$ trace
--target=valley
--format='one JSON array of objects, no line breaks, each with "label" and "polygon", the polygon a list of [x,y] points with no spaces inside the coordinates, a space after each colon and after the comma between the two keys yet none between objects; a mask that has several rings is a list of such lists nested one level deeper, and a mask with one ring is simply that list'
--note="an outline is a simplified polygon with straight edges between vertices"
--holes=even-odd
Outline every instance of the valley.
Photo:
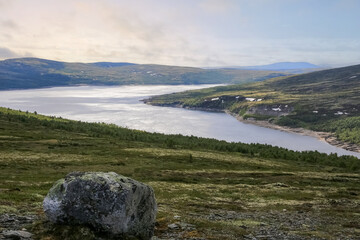
[{"label": "valley", "polygon": [[[73,171],[113,171],[146,183],[154,188],[158,209],[155,232],[155,236],[161,239],[259,239],[266,238],[297,239],[355,239],[360,235],[358,222],[360,198],[359,180],[360,174],[358,131],[359,105],[358,86],[359,65],[349,67],[288,76],[265,75],[268,80],[252,78],[242,72],[242,84],[232,85],[180,85],[184,79],[167,85],[158,85],[163,80],[147,82],[136,78],[137,86],[123,85],[127,82],[109,82],[109,76],[105,77],[106,81],[95,82],[86,80],[86,86],[78,86],[79,80],[67,82],[64,87],[55,87],[62,79],[55,76],[57,83],[43,79],[52,88],[30,89],[41,84],[41,78],[32,86],[15,81],[27,90],[2,91],[1,100],[5,107],[0,108],[0,239],[10,229],[26,229],[37,239],[94,239],[103,237],[93,229],[85,226],[52,225],[46,220],[42,207],[42,201],[54,181]],[[94,64],[98,68],[105,68],[104,72],[118,74],[118,69],[133,68],[135,64],[102,62]],[[353,151],[349,152],[323,143],[315,138],[326,140],[336,146]],[[210,83],[224,83],[224,79],[212,77]],[[149,68],[145,68],[147,74],[153,74]],[[60,70],[70,71],[68,65]],[[184,83],[201,83],[193,80]],[[50,72],[56,70],[44,66]],[[44,60],[37,60],[41,66]]]},{"label": "valley", "polygon": [[306,136],[257,126],[252,123],[269,123],[262,121],[252,121],[248,119],[246,123],[240,122],[228,114],[214,111],[196,111],[183,108],[162,107],[144,104],[142,100],[154,96],[176,92],[212,87],[215,85],[157,85],[127,86],[93,86],[59,87],[40,89],[1,91],[0,101],[4,107],[48,115],[89,122],[103,122],[133,129],[169,134],[177,134],[200,137],[213,138],[230,142],[255,143],[268,144],[297,151],[317,151],[328,154],[333,153],[340,155],[352,155],[360,158],[360,153],[348,151],[330,145],[323,141],[318,140],[318,135]]},{"label": "valley", "polygon": [[192,1],[120,0],[90,1],[0,0],[0,240],[276,240],[360,240],[360,31],[360,0],[325,0],[309,1],[293,0],[204,0]]},{"label": "valley", "polygon": [[[154,188],[158,209],[155,232],[155,236],[161,239],[328,239],[355,239],[360,235],[358,222],[360,198],[360,162],[355,152],[352,157],[340,152],[327,154],[316,151],[296,151],[266,144],[219,140],[211,138],[218,128],[223,135],[225,129],[239,137],[234,128],[241,123],[234,118],[218,112],[224,112],[249,123],[290,131],[325,131],[322,136],[348,140],[350,136],[357,136],[358,100],[357,66],[330,72],[317,72],[289,77],[281,77],[260,82],[212,87],[198,85],[196,90],[190,90],[195,86],[181,85],[173,86],[178,91],[188,91],[162,95],[157,95],[172,92],[170,86],[84,86],[2,91],[1,100],[8,108],[0,108],[0,237],[9,230],[27,229],[35,239],[96,239],[101,237],[94,229],[84,226],[52,225],[46,220],[41,204],[52,183],[72,171],[113,171],[146,183]],[[311,137],[301,140],[303,136],[262,128],[258,130],[263,140],[267,135],[298,147],[308,144],[318,149],[316,141]],[[158,132],[157,126],[173,134],[167,135]],[[187,108],[214,112],[200,112],[171,107]],[[202,127],[207,130],[198,136],[194,136]],[[166,105],[167,109],[170,114],[160,115]],[[248,138],[256,134],[241,133]],[[79,121],[66,119],[76,116]],[[246,124],[245,129],[257,127]],[[123,122],[114,122],[108,120],[119,119]],[[8,107],[24,109],[14,111]],[[350,81],[339,84],[344,78]],[[129,129],[129,125],[141,130]],[[227,124],[234,120],[236,125]],[[174,110],[181,110],[177,116]],[[350,133],[342,138],[345,131]]]}]

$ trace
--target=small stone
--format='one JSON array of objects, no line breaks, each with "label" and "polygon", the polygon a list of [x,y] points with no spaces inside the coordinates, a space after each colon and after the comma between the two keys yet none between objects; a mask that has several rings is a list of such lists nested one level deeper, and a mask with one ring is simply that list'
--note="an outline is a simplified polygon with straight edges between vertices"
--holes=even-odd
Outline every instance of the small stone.
[{"label": "small stone", "polygon": [[178,229],[179,229],[179,225],[175,223],[171,224],[170,225],[169,223],[168,228],[173,230]]},{"label": "small stone", "polygon": [[256,237],[254,238],[259,239],[269,239],[269,236],[267,235],[256,235]]},{"label": "small stone", "polygon": [[175,215],[173,218],[177,220],[178,220],[182,217],[181,216]]},{"label": "small stone", "polygon": [[186,230],[195,230],[195,225],[182,222],[180,224],[179,222],[179,227],[180,225],[181,229]]}]

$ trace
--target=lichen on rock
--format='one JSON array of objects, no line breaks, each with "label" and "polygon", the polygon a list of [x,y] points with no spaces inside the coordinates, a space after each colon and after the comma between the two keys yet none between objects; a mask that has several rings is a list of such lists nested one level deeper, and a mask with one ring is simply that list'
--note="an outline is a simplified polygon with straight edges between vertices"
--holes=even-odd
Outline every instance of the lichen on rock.
[{"label": "lichen on rock", "polygon": [[155,223],[157,208],[153,189],[149,186],[132,179],[117,174],[113,172],[106,173],[98,172],[74,172],[56,182],[50,190],[43,202],[44,211],[49,220],[54,223],[69,224],[81,224],[90,226],[97,231],[105,232],[112,235],[133,236],[142,239],[150,239],[153,234]]}]

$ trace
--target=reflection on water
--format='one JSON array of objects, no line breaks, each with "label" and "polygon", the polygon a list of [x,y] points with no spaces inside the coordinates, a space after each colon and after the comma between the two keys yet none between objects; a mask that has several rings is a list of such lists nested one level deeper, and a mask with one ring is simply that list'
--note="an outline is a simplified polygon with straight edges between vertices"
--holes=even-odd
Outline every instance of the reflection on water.
[{"label": "reflection on water", "polygon": [[328,153],[335,152],[339,154],[353,155],[360,157],[359,153],[350,152],[330,145],[313,137],[299,135],[242,123],[227,114],[196,111],[177,108],[150,106],[139,101],[150,96],[207,87],[214,85],[182,85],[180,86],[126,86],[108,87],[90,86],[68,87],[60,87],[44,89],[5,91],[0,91],[0,106],[23,110],[34,111],[43,114],[56,116],[83,121],[112,123],[129,128],[161,133],[191,135],[212,138],[229,141],[251,143],[261,143],[275,145],[299,151],[312,150]]}]

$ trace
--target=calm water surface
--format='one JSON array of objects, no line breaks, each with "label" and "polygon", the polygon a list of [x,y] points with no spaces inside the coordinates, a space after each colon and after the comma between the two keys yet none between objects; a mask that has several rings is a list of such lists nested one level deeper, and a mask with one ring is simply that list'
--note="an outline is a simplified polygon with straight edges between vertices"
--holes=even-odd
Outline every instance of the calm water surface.
[{"label": "calm water surface", "polygon": [[213,85],[181,85],[179,86],[128,86],[106,87],[95,86],[61,87],[41,89],[6,91],[0,91],[0,106],[8,107],[25,111],[36,111],[41,114],[59,116],[70,119],[94,122],[103,122],[112,123],[129,128],[161,133],[191,135],[236,142],[269,144],[279,146],[298,151],[315,150],[320,152],[353,155],[360,158],[360,153],[351,152],[336,147],[312,137],[289,133],[248,124],[242,123],[227,114],[196,111],[177,108],[159,107],[144,104],[139,100],[155,95],[208,87]]}]

